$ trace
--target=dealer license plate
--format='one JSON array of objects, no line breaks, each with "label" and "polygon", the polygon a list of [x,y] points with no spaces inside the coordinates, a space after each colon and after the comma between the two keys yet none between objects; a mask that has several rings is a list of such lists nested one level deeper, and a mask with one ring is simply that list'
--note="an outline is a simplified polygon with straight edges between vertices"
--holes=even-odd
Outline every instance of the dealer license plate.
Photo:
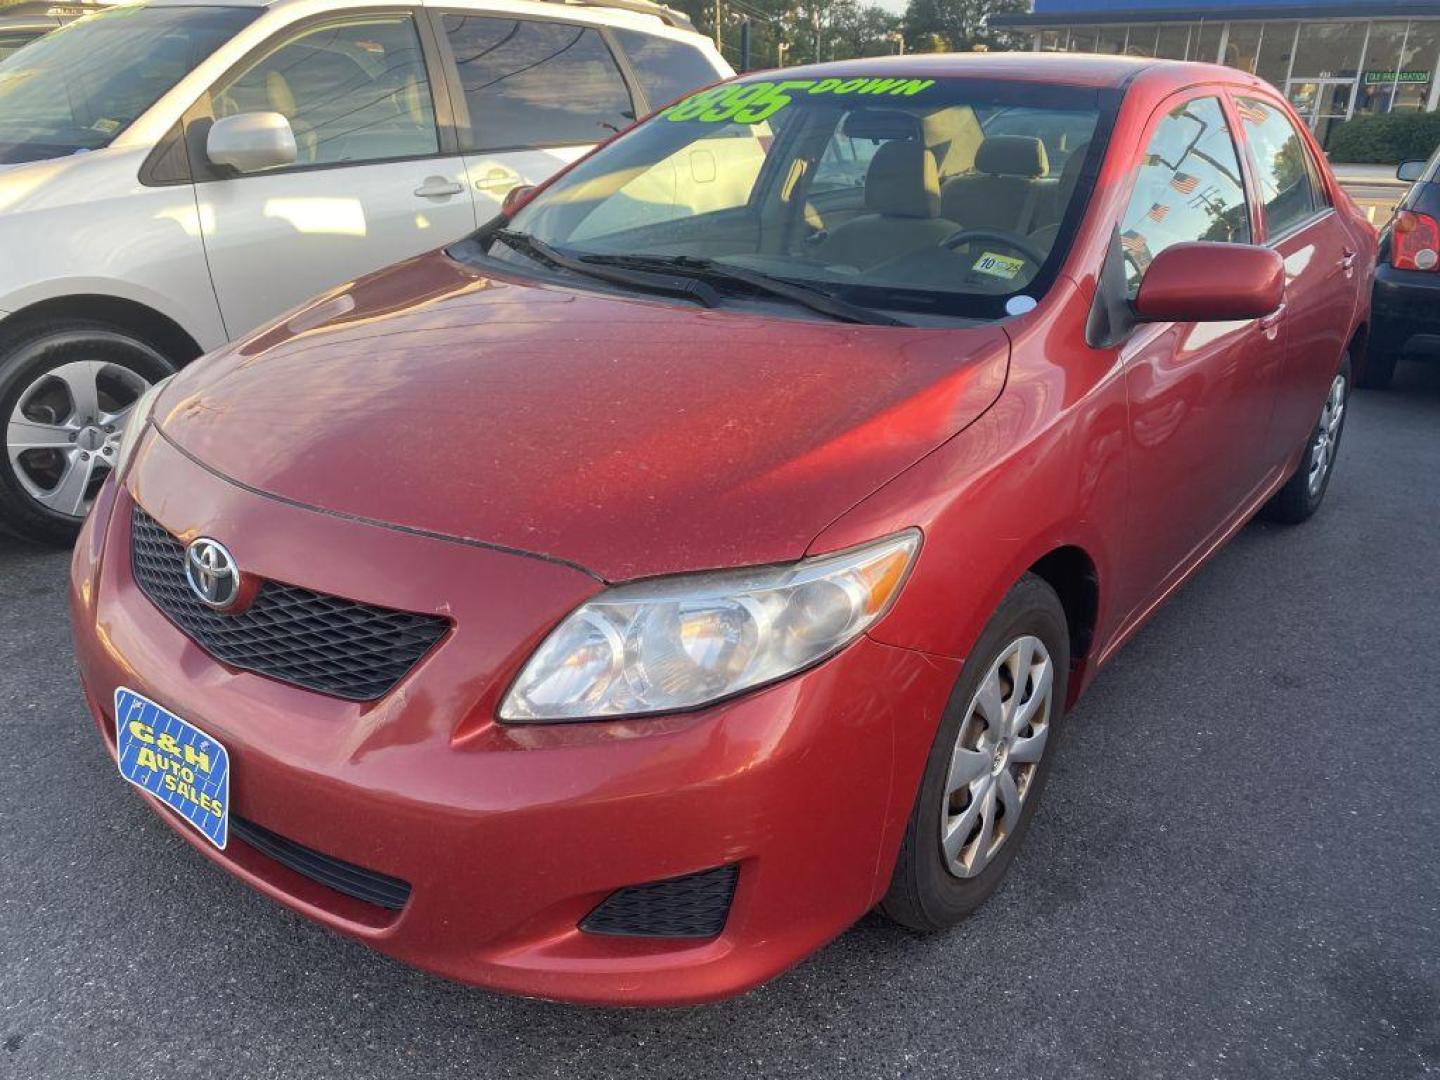
[{"label": "dealer license plate", "polygon": [[225,747],[203,731],[135,691],[120,686],[114,693],[119,772],[126,780],[165,803],[220,850],[225,849],[228,837],[229,761]]}]

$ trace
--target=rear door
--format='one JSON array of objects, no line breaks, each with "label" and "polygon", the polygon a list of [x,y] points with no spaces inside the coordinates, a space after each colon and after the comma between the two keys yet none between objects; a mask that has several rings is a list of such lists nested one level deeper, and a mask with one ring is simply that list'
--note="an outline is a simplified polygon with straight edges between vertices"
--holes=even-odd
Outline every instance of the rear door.
[{"label": "rear door", "polygon": [[[1128,561],[1134,572],[1132,603],[1143,604],[1163,589],[1231,523],[1254,487],[1255,461],[1264,454],[1283,339],[1283,317],[1225,322],[1144,324],[1135,330],[1121,348],[1130,412],[1131,501],[1127,533]],[[1254,227],[1245,189],[1240,153],[1219,89],[1172,97],[1158,109],[1134,169],[1135,183],[1118,227],[1129,296],[1133,299],[1154,256],[1167,247],[1183,241],[1252,242]]]},{"label": "rear door", "polygon": [[467,178],[482,222],[497,213],[505,195],[516,186],[539,183],[605,139],[633,123],[644,103],[637,101],[601,28],[554,19],[457,10],[439,13],[438,30],[456,85],[457,124]]},{"label": "rear door", "polygon": [[249,175],[201,173],[196,191],[207,258],[229,337],[234,337],[315,294],[374,269],[457,240],[475,229],[475,208],[448,114],[446,91],[431,79],[439,59],[424,44],[421,25],[409,10],[378,10],[309,20],[286,29],[217,82],[187,116],[192,156],[203,163],[204,134],[214,118],[252,112],[278,111],[292,123],[299,152],[296,164]]},{"label": "rear door", "polygon": [[1264,242],[1281,253],[1286,269],[1286,341],[1267,457],[1273,466],[1287,460],[1306,441],[1317,419],[1337,369],[1359,298],[1355,283],[1359,246],[1333,206],[1310,145],[1278,98],[1251,91],[1233,96],[1260,208]]}]

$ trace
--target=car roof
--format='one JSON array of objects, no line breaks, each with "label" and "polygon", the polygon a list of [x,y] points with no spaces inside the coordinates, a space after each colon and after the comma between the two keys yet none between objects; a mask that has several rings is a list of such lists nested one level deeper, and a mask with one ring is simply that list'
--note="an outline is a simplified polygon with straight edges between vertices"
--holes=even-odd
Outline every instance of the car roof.
[{"label": "car roof", "polygon": [[1142,74],[1169,77],[1180,84],[1204,81],[1222,81],[1245,85],[1258,80],[1220,65],[1109,55],[1019,51],[990,53],[912,54],[825,63],[783,69],[786,78],[818,78],[860,74],[909,78],[980,78],[1097,88],[1123,88]]},{"label": "car roof", "polygon": [[[658,23],[663,26],[694,33],[694,26],[684,13],[652,0],[517,0],[412,0],[418,6],[494,10],[518,13],[553,14],[556,7],[638,27],[652,28]],[[272,9],[306,2],[306,0],[145,0],[149,6],[193,7],[242,7]],[[376,0],[364,0],[360,3],[348,4],[340,0],[324,6],[340,10],[353,6],[374,6]]]}]

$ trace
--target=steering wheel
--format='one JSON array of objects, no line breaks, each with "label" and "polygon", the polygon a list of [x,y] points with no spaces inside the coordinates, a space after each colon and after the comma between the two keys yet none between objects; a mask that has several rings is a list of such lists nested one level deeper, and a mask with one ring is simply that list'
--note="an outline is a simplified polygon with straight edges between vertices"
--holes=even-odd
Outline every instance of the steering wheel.
[{"label": "steering wheel", "polygon": [[1023,255],[1038,267],[1045,262],[1045,255],[1021,235],[1004,230],[992,228],[962,228],[951,234],[942,241],[940,246],[947,249],[953,249],[972,240],[987,240],[998,243]]}]

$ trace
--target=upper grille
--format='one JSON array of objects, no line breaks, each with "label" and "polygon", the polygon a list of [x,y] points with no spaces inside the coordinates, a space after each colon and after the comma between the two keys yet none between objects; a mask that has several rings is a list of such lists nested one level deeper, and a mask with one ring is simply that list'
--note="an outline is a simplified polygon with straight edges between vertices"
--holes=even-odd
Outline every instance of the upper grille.
[{"label": "upper grille", "polygon": [[580,921],[580,930],[596,934],[651,937],[712,937],[721,933],[727,920],[738,877],[738,865],[728,865],[679,877],[618,889]]},{"label": "upper grille", "polygon": [[132,562],[134,577],[144,593],[177,626],[220,662],[308,689],[350,700],[373,700],[388,692],[445,633],[448,621],[439,617],[381,608],[269,580],[262,582],[250,606],[231,615],[205,606],[190,589],[185,570],[185,546],[136,505],[132,509]]}]

